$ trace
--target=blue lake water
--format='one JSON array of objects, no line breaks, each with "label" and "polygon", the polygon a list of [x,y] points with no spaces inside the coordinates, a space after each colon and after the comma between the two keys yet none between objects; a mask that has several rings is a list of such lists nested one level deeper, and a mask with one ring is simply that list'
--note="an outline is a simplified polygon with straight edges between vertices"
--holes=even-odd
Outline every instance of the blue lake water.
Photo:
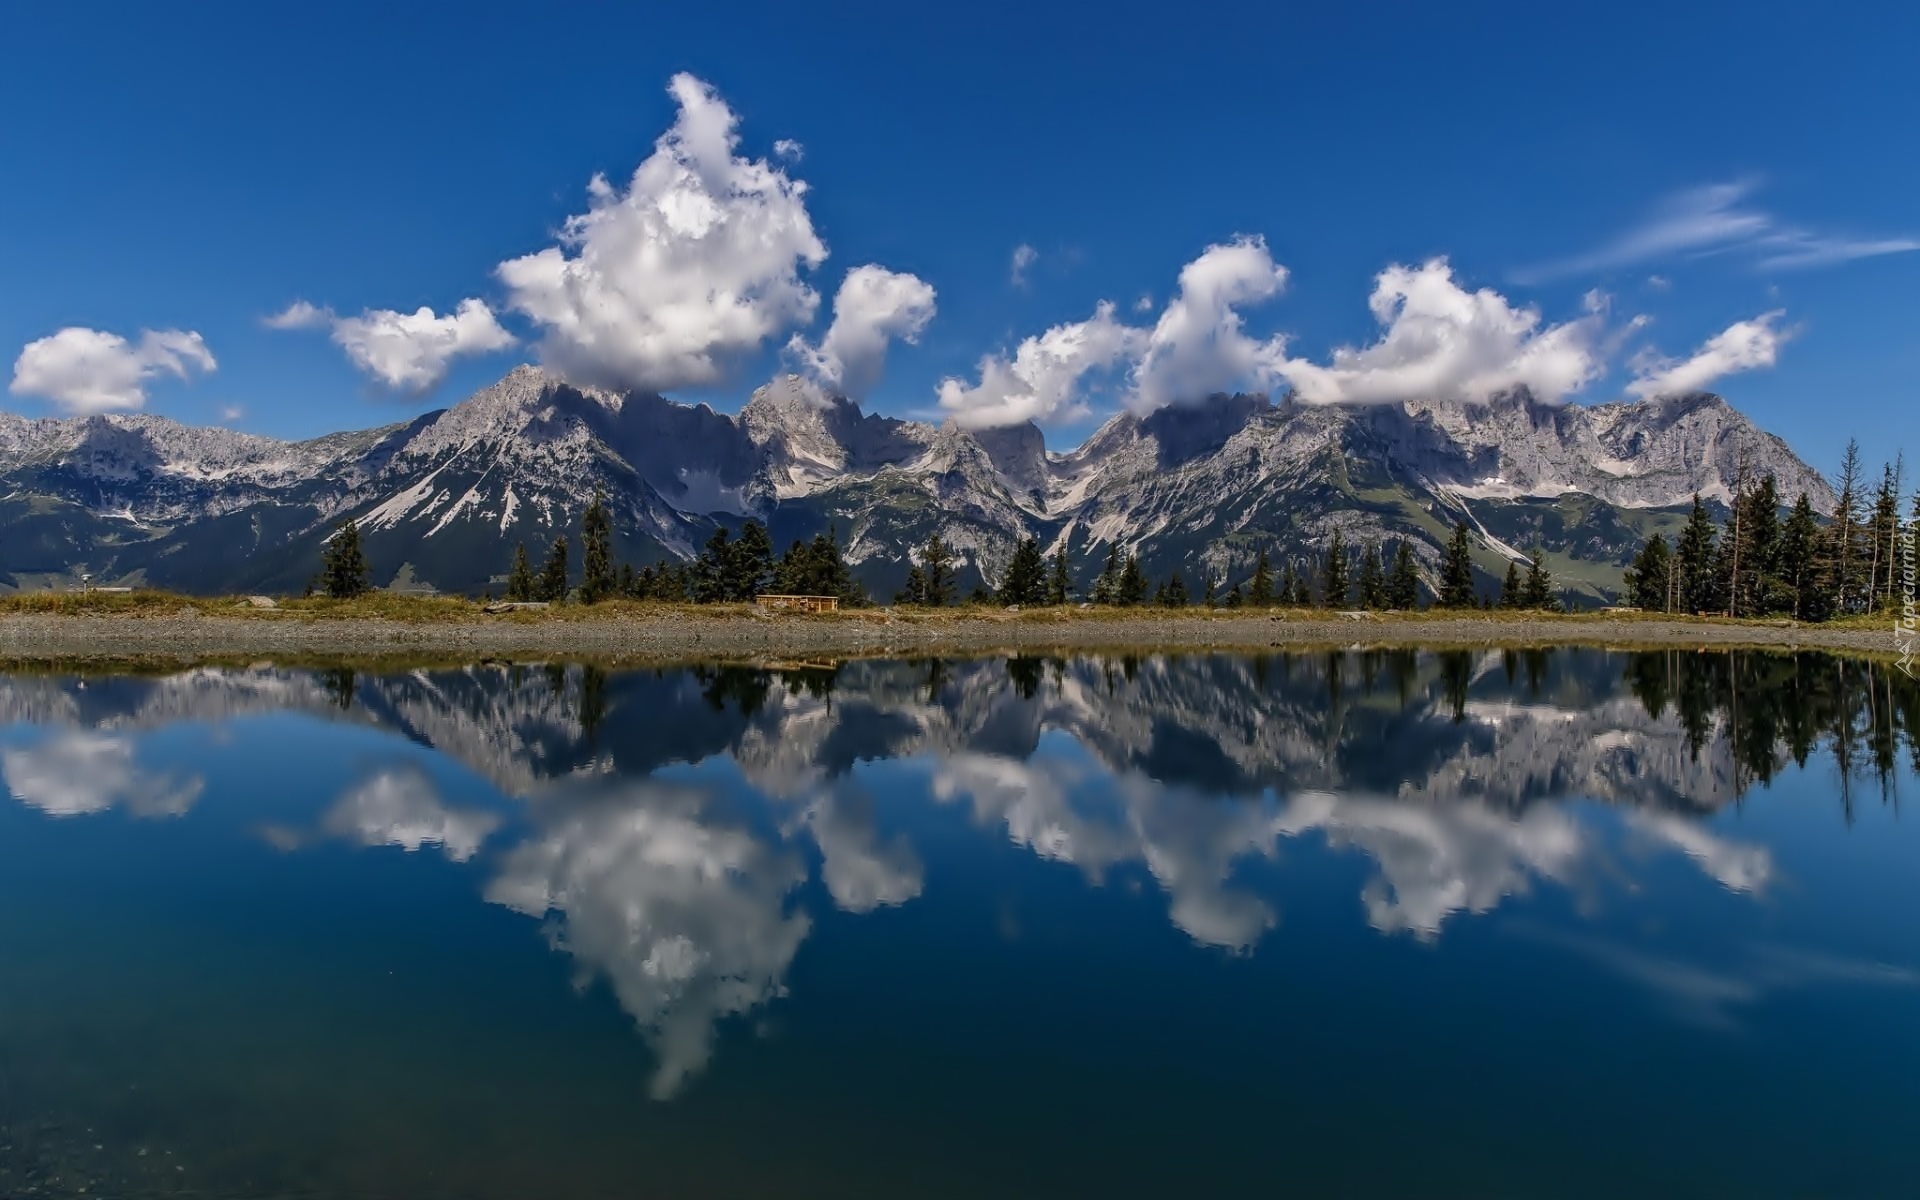
[{"label": "blue lake water", "polygon": [[1888,665],[1821,656],[1565,650],[820,663],[628,671],[569,664],[392,671],[207,668],[164,675],[0,675],[0,1196],[372,1197],[1434,1195],[1912,1195],[1920,1175],[1920,831],[1907,807],[1920,802],[1920,688]]}]

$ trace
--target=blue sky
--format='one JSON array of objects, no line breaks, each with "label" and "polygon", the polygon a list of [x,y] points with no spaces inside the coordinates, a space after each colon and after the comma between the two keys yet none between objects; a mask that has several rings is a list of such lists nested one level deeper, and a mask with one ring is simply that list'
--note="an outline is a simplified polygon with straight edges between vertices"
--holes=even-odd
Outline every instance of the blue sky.
[{"label": "blue sky", "polygon": [[[1853,434],[1873,453],[1920,446],[1920,250],[1920,88],[1908,80],[1920,11],[1892,4],[1329,5],[749,4],[723,6],[74,4],[11,11],[0,127],[0,354],[14,362],[8,408],[35,415],[125,407],[286,437],[381,423],[451,403],[526,359],[732,409],[776,371],[800,368],[886,412],[986,423],[1039,415],[1062,447],[1120,406],[1187,402],[1208,387],[1297,388],[1315,400],[1384,400],[1421,390],[1478,392],[1516,381],[1587,403],[1683,383],[1718,390],[1824,468]],[[829,338],[843,281],[870,264],[842,326]],[[267,328],[297,300],[314,307],[303,328]],[[704,296],[716,285],[747,294],[729,307]],[[655,149],[680,120],[678,151]]]}]

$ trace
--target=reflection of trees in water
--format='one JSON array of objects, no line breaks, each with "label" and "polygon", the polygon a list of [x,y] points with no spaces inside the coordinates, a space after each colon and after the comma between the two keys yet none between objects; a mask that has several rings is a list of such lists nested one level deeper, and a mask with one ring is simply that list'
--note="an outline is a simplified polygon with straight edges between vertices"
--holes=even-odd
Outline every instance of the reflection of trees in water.
[{"label": "reflection of trees in water", "polygon": [[352,667],[329,668],[320,673],[321,682],[326,693],[340,710],[345,711],[351,708],[354,699],[356,687],[356,673]]},{"label": "reflection of trees in water", "polygon": [[1781,765],[1782,752],[1800,767],[1820,748],[1832,753],[1839,769],[1843,803],[1851,814],[1853,779],[1871,774],[1886,800],[1893,801],[1903,740],[1913,769],[1920,772],[1920,685],[1889,664],[1811,652],[1781,653],[1664,650],[1630,654],[1624,672],[1625,681],[1650,714],[1659,718],[1671,708],[1685,731],[1694,758],[1716,738],[1727,742],[1737,773],[1736,790],[1773,781]]}]

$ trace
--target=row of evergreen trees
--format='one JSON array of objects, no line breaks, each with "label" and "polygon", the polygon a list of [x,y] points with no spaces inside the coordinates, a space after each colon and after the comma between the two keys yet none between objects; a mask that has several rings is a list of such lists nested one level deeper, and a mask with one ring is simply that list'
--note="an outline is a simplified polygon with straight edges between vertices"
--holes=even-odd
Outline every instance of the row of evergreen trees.
[{"label": "row of evergreen trees", "polygon": [[597,494],[582,519],[583,572],[577,589],[570,584],[568,538],[563,534],[554,540],[540,573],[533,573],[523,544],[517,546],[505,589],[508,600],[559,602],[570,598],[588,604],[612,598],[710,603],[746,602],[766,593],[834,596],[849,606],[866,603],[866,596],[842,558],[835,533],[830,530],[804,542],[796,540],[776,560],[767,530],[758,520],[747,521],[736,538],[725,526],[717,528],[693,563],[649,565],[636,570],[630,563],[614,567],[610,518],[602,497]]},{"label": "row of evergreen trees", "polygon": [[1902,520],[1903,459],[1884,465],[1878,485],[1868,495],[1857,443],[1849,442],[1836,483],[1837,505],[1832,519],[1822,524],[1805,492],[1798,495],[1783,521],[1777,481],[1771,474],[1749,481],[1743,466],[1738,475],[1725,523],[1717,526],[1698,494],[1674,545],[1659,533],[1648,539],[1623,575],[1628,603],[1645,611],[1736,616],[1786,616],[1812,622],[1893,608],[1902,601],[1904,551],[1913,523],[1920,523],[1920,491],[1912,495],[1909,519]]},{"label": "row of evergreen trees", "polygon": [[[712,534],[699,557],[690,564],[615,565],[610,513],[598,492],[581,519],[582,571],[576,587],[570,566],[571,546],[565,533],[555,538],[537,574],[522,543],[517,544],[504,591],[509,602],[595,602],[615,598],[709,603],[748,602],[765,593],[835,596],[846,606],[864,605],[868,598],[843,559],[833,530],[793,544],[776,560],[766,528],[756,520],[747,521],[736,538],[724,525]],[[1279,606],[1413,610],[1421,606],[1421,585],[1410,540],[1400,540],[1388,566],[1377,543],[1368,543],[1354,563],[1341,530],[1335,530],[1316,582],[1311,568],[1300,570],[1289,560],[1276,578],[1267,551],[1259,552],[1251,578],[1222,591],[1224,580],[1207,575],[1200,601],[1208,607]],[[1035,537],[1021,539],[996,593],[978,586],[969,598],[972,602],[1031,607],[1068,604],[1075,596],[1066,548],[1046,558]],[[1138,556],[1114,544],[1085,599],[1098,605],[1185,607],[1193,598],[1179,571],[1151,585]],[[956,554],[937,532],[924,545],[895,603],[937,607],[954,603],[958,596]],[[371,590],[357,523],[346,521],[329,540],[315,586],[334,598],[351,598]],[[1461,523],[1450,539],[1435,602],[1441,607],[1464,608],[1491,604],[1476,595],[1468,529]],[[1551,577],[1537,549],[1524,580],[1511,563],[1498,602],[1507,608],[1558,608]],[[1664,542],[1657,538],[1647,553],[1665,554]]]},{"label": "row of evergreen trees", "polygon": [[[1400,540],[1389,561],[1377,543],[1368,543],[1356,557],[1337,528],[1317,572],[1286,561],[1277,577],[1265,549],[1258,554],[1251,577],[1231,584],[1208,573],[1199,602],[1208,607],[1316,607],[1411,611],[1422,607],[1422,586],[1410,539]],[[1075,599],[1069,561],[1064,546],[1046,558],[1035,537],[1020,540],[996,593],[976,588],[972,600],[1021,607],[1064,605]],[[1138,554],[1112,544],[1084,600],[1095,605],[1182,607],[1193,603],[1189,585],[1177,569],[1156,583],[1148,579]],[[924,546],[895,602],[936,607],[955,602],[955,551],[936,532]],[[1476,590],[1469,529],[1461,522],[1450,538],[1434,603],[1447,608],[1491,607],[1494,598],[1480,596]],[[1523,579],[1517,564],[1510,564],[1498,601],[1500,607],[1557,610],[1561,605],[1541,550],[1534,551]]]}]

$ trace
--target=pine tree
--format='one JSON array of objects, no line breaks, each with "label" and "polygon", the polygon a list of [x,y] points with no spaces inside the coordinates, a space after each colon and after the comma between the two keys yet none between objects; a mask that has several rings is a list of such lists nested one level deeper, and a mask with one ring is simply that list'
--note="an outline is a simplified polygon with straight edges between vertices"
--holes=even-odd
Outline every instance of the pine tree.
[{"label": "pine tree", "polygon": [[1123,563],[1119,544],[1116,542],[1111,546],[1102,570],[1096,578],[1091,598],[1094,604],[1117,604]]},{"label": "pine tree", "polygon": [[370,569],[364,555],[357,523],[348,519],[341,523],[326,544],[322,556],[321,576],[322,590],[332,599],[353,599],[371,590],[369,581]]},{"label": "pine tree", "polygon": [[1119,581],[1116,602],[1123,606],[1138,606],[1146,601],[1148,593],[1148,581],[1141,567],[1137,553],[1130,553],[1126,556]]},{"label": "pine tree", "polygon": [[1535,610],[1558,611],[1561,605],[1554,588],[1550,572],[1546,565],[1542,548],[1536,546],[1532,551],[1522,597],[1524,607]]},{"label": "pine tree", "polygon": [[1263,549],[1258,554],[1248,596],[1249,602],[1255,607],[1264,608],[1271,607],[1274,602],[1273,580],[1267,551]]},{"label": "pine tree", "polygon": [[1350,578],[1344,536],[1341,530],[1336,527],[1332,534],[1325,568],[1324,605],[1330,608],[1342,608],[1349,602]]},{"label": "pine tree", "polygon": [[1175,569],[1165,583],[1162,603],[1168,607],[1186,607],[1190,601],[1187,587],[1180,573]]},{"label": "pine tree", "polygon": [[1071,578],[1066,548],[1064,542],[1054,553],[1051,576],[1049,580],[1047,602],[1056,606],[1063,606],[1068,603],[1071,593]]},{"label": "pine tree", "polygon": [[1868,520],[1870,539],[1867,608],[1874,609],[1892,605],[1898,576],[1901,489],[1903,485],[1904,456],[1883,467],[1883,473]]},{"label": "pine tree", "polygon": [[1696,492],[1688,520],[1680,536],[1676,553],[1678,581],[1679,607],[1682,612],[1696,615],[1710,610],[1714,591],[1713,568],[1716,533],[1715,528],[1700,498]]},{"label": "pine tree", "polygon": [[514,558],[507,578],[505,597],[508,601],[519,602],[531,601],[534,596],[535,582],[526,553],[524,542],[516,544]]},{"label": "pine tree", "polygon": [[1643,546],[1639,553],[1623,575],[1623,598],[1632,606],[1646,612],[1663,612],[1668,610],[1668,586],[1672,562],[1668,544],[1663,534],[1656,532]]},{"label": "pine tree", "polygon": [[1380,610],[1388,607],[1386,581],[1378,543],[1369,541],[1362,555],[1358,578],[1359,604],[1364,610]]},{"label": "pine tree", "polygon": [[552,603],[562,602],[566,599],[569,589],[568,541],[563,533],[555,538],[538,580],[538,599]]},{"label": "pine tree", "polygon": [[1416,611],[1419,607],[1419,580],[1410,539],[1403,538],[1396,549],[1393,566],[1387,581],[1387,599],[1389,607],[1395,610],[1406,612]]},{"label": "pine tree", "polygon": [[1822,565],[1828,597],[1825,607],[1834,614],[1843,615],[1858,611],[1863,587],[1861,577],[1861,468],[1857,441],[1850,440],[1844,453],[1837,487],[1838,503],[1832,520],[1827,527]]},{"label": "pine tree", "polygon": [[1500,607],[1510,609],[1522,608],[1522,584],[1517,564],[1510,561],[1502,584],[1498,602]]},{"label": "pine tree", "polygon": [[725,598],[737,602],[750,602],[766,591],[773,572],[772,543],[765,527],[758,520],[748,519],[734,543],[725,568]]},{"label": "pine tree", "polygon": [[1299,580],[1293,564],[1291,559],[1284,564],[1279,586],[1278,595],[1280,603],[1292,607],[1296,601],[1296,594]]},{"label": "pine tree", "polygon": [[1797,620],[1815,622],[1825,620],[1829,614],[1829,595],[1821,567],[1821,545],[1823,534],[1807,495],[1803,491],[1798,497],[1782,530],[1778,567],[1779,578],[1791,599],[1790,615]]},{"label": "pine tree", "polygon": [[931,607],[942,607],[952,603],[956,594],[956,582],[953,552],[937,532],[930,536],[923,550],[921,568],[923,583],[921,603]]},{"label": "pine tree", "polygon": [[1742,511],[1740,525],[1744,547],[1739,574],[1733,581],[1735,615],[1788,611],[1791,606],[1791,598],[1779,577],[1779,563],[1781,527],[1779,517],[1780,500],[1775,476],[1768,474],[1746,493],[1741,502]]},{"label": "pine tree", "polygon": [[1209,569],[1206,574],[1202,602],[1204,606],[1210,609],[1216,607],[1218,602],[1218,581]]},{"label": "pine tree", "polygon": [[1237,582],[1228,593],[1224,602],[1224,606],[1229,609],[1237,609],[1243,606],[1243,596],[1241,586]]},{"label": "pine tree", "polygon": [[691,589],[692,598],[699,603],[718,603],[727,599],[727,573],[733,557],[731,532],[723,525],[716,528],[707,541],[692,570]]},{"label": "pine tree", "polygon": [[924,572],[917,563],[910,567],[906,582],[895,598],[895,604],[912,605],[923,605],[926,601],[926,580]]},{"label": "pine tree", "polygon": [[615,595],[617,580],[612,562],[611,539],[611,521],[601,492],[596,488],[593,500],[584,513],[582,524],[583,550],[583,577],[579,596],[583,603],[592,604]]},{"label": "pine tree", "polygon": [[1438,602],[1442,608],[1472,608],[1476,603],[1469,530],[1464,520],[1457,524],[1449,540],[1442,571],[1442,580]]},{"label": "pine tree", "polygon": [[1047,595],[1046,565],[1036,538],[1026,537],[1019,542],[1004,574],[999,596],[1002,603],[1011,606],[1039,606],[1045,602]]}]

